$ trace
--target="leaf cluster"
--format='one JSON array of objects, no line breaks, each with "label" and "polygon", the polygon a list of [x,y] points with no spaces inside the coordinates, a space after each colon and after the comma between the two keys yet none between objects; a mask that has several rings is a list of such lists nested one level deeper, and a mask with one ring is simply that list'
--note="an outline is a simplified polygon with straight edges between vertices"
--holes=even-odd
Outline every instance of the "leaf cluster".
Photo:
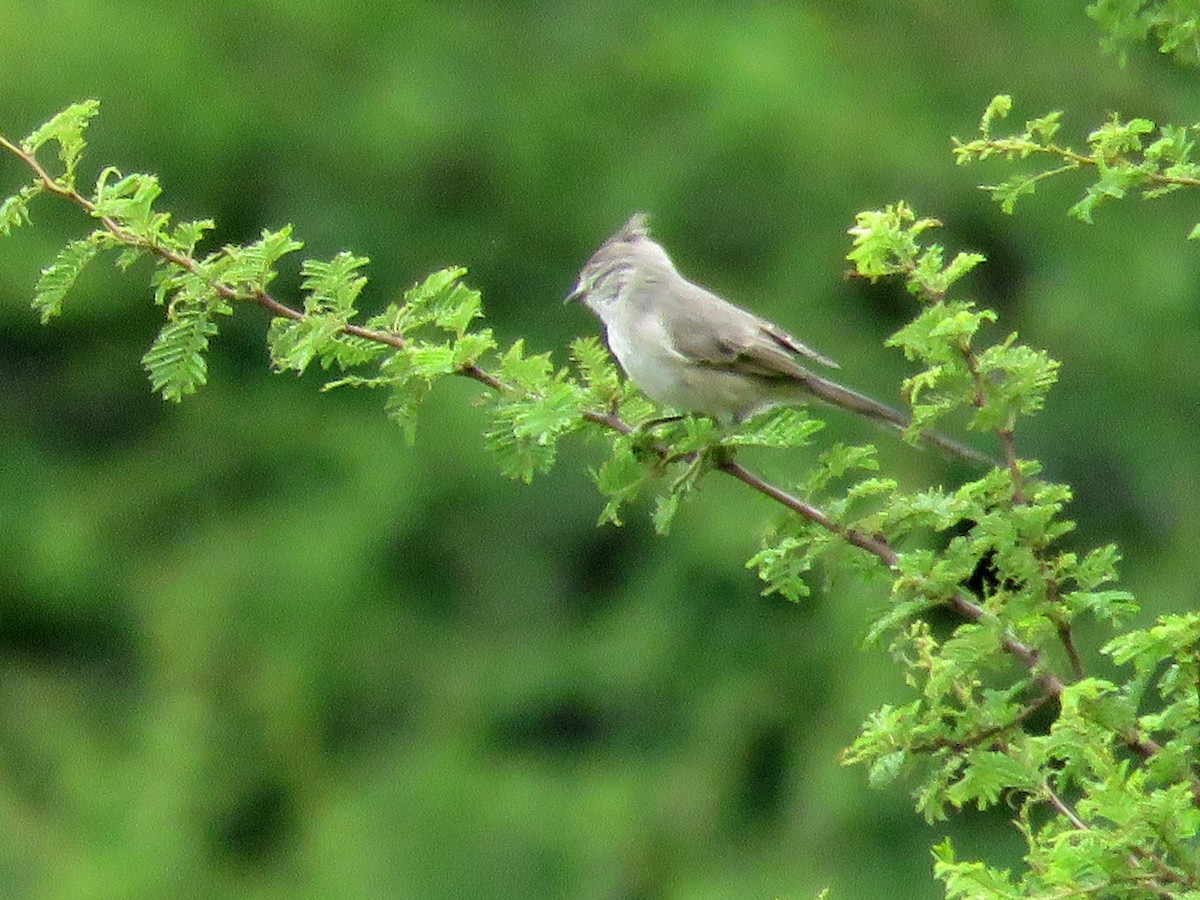
[{"label": "leaf cluster", "polygon": [[[1062,111],[1054,111],[1026,121],[1021,131],[997,137],[991,127],[1010,113],[1013,101],[1008,95],[998,95],[990,102],[981,119],[978,137],[965,142],[955,137],[953,153],[960,166],[999,157],[1010,162],[1037,159],[1045,163],[1032,171],[1021,171],[1000,182],[981,186],[1000,204],[1002,211],[1012,214],[1019,199],[1033,193],[1042,181],[1069,173],[1088,170],[1094,177],[1080,199],[1067,210],[1071,217],[1091,225],[1094,211],[1102,202],[1123,199],[1133,191],[1150,200],[1184,188],[1200,188],[1200,162],[1195,161],[1195,134],[1199,126],[1158,125],[1142,116],[1126,120],[1114,114],[1086,136],[1087,152],[1078,151],[1056,140],[1062,125]],[[1188,235],[1193,239],[1200,237],[1200,223]]]},{"label": "leaf cluster", "polygon": [[1160,53],[1170,55],[1190,65],[1200,64],[1200,18],[1193,0],[1097,0],[1087,6],[1087,13],[1104,31],[1106,36],[1101,43],[1105,50],[1116,53],[1122,66],[1126,65],[1128,48],[1142,43],[1151,38],[1156,42]]},{"label": "leaf cluster", "polygon": [[[1070,896],[1077,890],[1104,896],[1192,896],[1200,884],[1196,861],[1199,784],[1196,777],[1200,688],[1195,617],[1168,617],[1151,629],[1116,634],[1102,650],[1117,664],[1133,664],[1136,674],[1124,683],[1090,675],[1072,637],[1081,617],[1115,630],[1139,609],[1130,594],[1115,588],[1117,550],[1109,545],[1081,553],[1063,543],[1075,525],[1063,515],[1071,493],[1066,486],[1039,480],[1037,464],[1017,458],[1013,436],[1021,419],[1040,410],[1058,368],[1045,354],[1020,345],[1014,333],[983,347],[983,329],[996,317],[946,293],[979,259],[960,255],[945,266],[943,248],[923,241],[934,223],[899,205],[858,216],[850,257],[863,277],[899,277],[923,303],[920,313],[888,341],[925,368],[907,380],[916,427],[964,405],[973,411],[969,427],[996,432],[1008,464],[953,489],[873,493],[879,507],[840,521],[844,528],[880,536],[896,550],[890,603],[868,628],[868,640],[886,640],[914,695],[909,702],[879,708],[843,756],[844,764],[865,763],[871,783],[882,784],[903,777],[915,782],[916,807],[932,822],[970,806],[985,809],[1004,803],[1017,810],[1017,825],[1028,844],[1027,869],[1015,876],[977,861],[959,861],[948,840],[935,849],[936,871],[952,897]],[[786,559],[798,539],[793,535],[767,558],[775,573],[804,570],[805,562]],[[948,631],[933,611],[950,608],[960,621]]]}]

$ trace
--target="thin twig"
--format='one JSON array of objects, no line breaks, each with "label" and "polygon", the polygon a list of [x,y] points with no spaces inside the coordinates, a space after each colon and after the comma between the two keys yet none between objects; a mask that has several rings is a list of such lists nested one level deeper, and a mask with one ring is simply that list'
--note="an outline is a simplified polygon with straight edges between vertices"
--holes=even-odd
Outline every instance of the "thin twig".
[{"label": "thin twig", "polygon": [[1091,831],[1090,827],[1077,814],[1054,790],[1047,781],[1043,781],[1041,787],[1044,798],[1063,816],[1079,831]]},{"label": "thin twig", "polygon": [[874,537],[857,530],[841,525],[816,507],[769,483],[734,460],[726,459],[717,464],[717,469],[731,476],[853,545],[870,552],[890,568],[895,568],[899,560],[898,553],[882,538]]},{"label": "thin twig", "polygon": [[1064,621],[1057,624],[1057,633],[1067,655],[1075,679],[1082,679],[1085,675],[1084,667],[1074,640],[1072,628],[1069,622]]},{"label": "thin twig", "polygon": [[[1032,152],[1060,158],[1068,164],[1062,169],[1055,172],[1084,167],[1099,167],[1101,162],[1093,156],[1085,155],[1053,143],[1043,144],[1017,137],[985,138],[986,145],[998,153],[1027,155]],[[1141,172],[1142,177],[1156,185],[1176,185],[1186,187],[1200,187],[1200,178],[1177,175],[1169,175],[1164,172]],[[1105,160],[1105,165],[1111,168],[1117,162],[1126,162],[1132,167],[1136,167],[1140,164],[1121,157]]]},{"label": "thin twig", "polygon": [[1045,692],[1020,709],[1009,721],[988,727],[966,737],[955,740],[947,738],[937,738],[927,744],[912,745],[906,749],[914,753],[927,753],[939,750],[950,750],[961,752],[980,745],[1002,733],[1020,725],[1054,698],[1053,694]]}]

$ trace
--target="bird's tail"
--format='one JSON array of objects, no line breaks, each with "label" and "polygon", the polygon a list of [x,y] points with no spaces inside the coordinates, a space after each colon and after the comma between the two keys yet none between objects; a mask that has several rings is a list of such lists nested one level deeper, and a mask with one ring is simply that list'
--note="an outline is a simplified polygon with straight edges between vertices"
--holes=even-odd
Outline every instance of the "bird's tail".
[{"label": "bird's tail", "polygon": [[[902,430],[910,426],[911,418],[899,411],[867,396],[811,373],[803,381],[808,392],[827,403]],[[938,450],[963,459],[990,467],[996,465],[995,459],[980,451],[933,431],[924,431],[921,435],[922,441]]]}]

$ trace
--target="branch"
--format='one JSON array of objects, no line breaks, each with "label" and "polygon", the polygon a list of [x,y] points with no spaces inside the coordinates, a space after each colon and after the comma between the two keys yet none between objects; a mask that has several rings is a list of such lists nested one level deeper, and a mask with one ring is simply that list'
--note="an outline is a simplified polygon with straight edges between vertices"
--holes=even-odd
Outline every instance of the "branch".
[{"label": "branch", "polygon": [[1044,692],[1021,709],[1008,721],[988,727],[968,736],[956,739],[938,738],[926,744],[914,745],[908,748],[912,753],[929,753],[946,749],[961,752],[977,746],[1015,727],[1020,725],[1054,698],[1050,692]]},{"label": "branch", "polygon": [[[109,216],[98,214],[95,204],[72,187],[56,181],[30,153],[0,136],[0,146],[21,159],[35,174],[42,188],[71,202],[99,222],[120,244],[144,250],[172,265],[204,279],[222,299],[255,304],[276,317],[302,322],[307,313],[281,302],[264,289],[249,290],[211,279],[197,259],[131,233]],[[851,545],[868,552],[893,571],[899,566],[900,555],[886,538],[843,526],[820,508],[798,498],[744,467],[729,456],[718,461],[715,468]],[[1060,696],[1065,684],[1054,672],[1043,666],[1039,651],[1005,628],[1000,639],[1001,647],[1038,679],[1045,701]],[[405,337],[397,333],[344,323],[341,332],[398,349],[406,347]],[[945,600],[946,605],[967,621],[976,622],[994,619],[992,614],[960,592]],[[614,412],[587,411],[581,415],[587,421],[626,436],[635,430]],[[497,392],[507,388],[499,378],[473,363],[458,367],[456,374],[474,380]],[[1163,748],[1151,739],[1131,731],[1120,736],[1138,755],[1148,759]],[[1008,467],[1019,475],[1011,432],[998,431]],[[670,449],[655,444],[652,449],[666,460]],[[1200,799],[1200,782],[1193,778],[1193,790]],[[1019,502],[1021,481],[1017,478],[1015,499]]]},{"label": "branch", "polygon": [[869,552],[890,568],[895,568],[899,560],[899,556],[883,537],[874,537],[852,528],[848,528],[838,523],[818,508],[767,482],[731,458],[720,461],[716,468],[842,539],[851,544]]},{"label": "branch", "polygon": [[[771,484],[733,460],[724,460],[716,467],[727,474],[851,544],[869,552],[890,568],[895,569],[899,561],[899,555],[886,539],[842,526],[816,507]],[[1064,684],[1056,674],[1042,666],[1040,653],[1006,630],[1001,639],[1001,646],[1024,666],[1041,684],[1047,700],[1061,695]],[[980,622],[991,616],[980,606],[959,592],[946,601],[947,606],[969,621]]]},{"label": "branch", "polygon": [[1071,625],[1066,622],[1060,622],[1055,625],[1058,635],[1067,655],[1074,676],[1078,679],[1082,679],[1085,675],[1084,667],[1075,642]]},{"label": "branch", "polygon": [[1051,786],[1048,780],[1041,785],[1043,796],[1057,812],[1067,819],[1075,829],[1082,831],[1090,831],[1089,827],[1078,815],[1057,793]]},{"label": "branch", "polygon": [[[97,214],[95,204],[76,190],[61,185],[44,169],[34,156],[0,136],[0,145],[17,156],[34,171],[45,189],[72,202],[100,222],[122,244],[143,249],[166,261],[199,277],[203,277],[202,269],[197,260],[131,234],[110,217]],[[264,308],[275,316],[298,321],[305,319],[305,313],[277,300],[266,290],[243,291],[224,283],[207,279],[207,283],[224,299],[233,302],[251,302]],[[406,347],[406,342],[401,335],[347,323],[342,329],[344,333],[399,349]],[[472,364],[460,368],[457,373],[480,382],[497,391],[503,389],[500,379]]]},{"label": "branch", "polygon": [[[1095,156],[1085,155],[1053,143],[1040,144],[1025,138],[983,138],[982,143],[993,151],[1006,154],[1024,156],[1034,153],[1051,156],[1064,161],[1063,167],[1044,174],[1057,174],[1062,171],[1084,167],[1099,167],[1101,163]],[[1161,186],[1200,187],[1200,178],[1180,175],[1171,175],[1164,172],[1143,171],[1138,174],[1148,182]],[[1133,166],[1137,164],[1121,157],[1104,160],[1105,165],[1111,166],[1121,161]]]}]

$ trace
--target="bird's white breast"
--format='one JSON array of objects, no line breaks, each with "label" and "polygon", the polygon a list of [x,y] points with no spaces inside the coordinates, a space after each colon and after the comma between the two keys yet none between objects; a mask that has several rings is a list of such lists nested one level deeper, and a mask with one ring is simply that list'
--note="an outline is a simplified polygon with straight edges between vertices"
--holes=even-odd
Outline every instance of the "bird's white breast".
[{"label": "bird's white breast", "polygon": [[691,361],[673,347],[670,334],[656,315],[644,314],[635,316],[612,316],[606,324],[607,343],[628,377],[649,397],[659,404],[678,411],[707,414],[724,421],[737,420],[779,399],[764,394],[763,386],[741,375]]}]

